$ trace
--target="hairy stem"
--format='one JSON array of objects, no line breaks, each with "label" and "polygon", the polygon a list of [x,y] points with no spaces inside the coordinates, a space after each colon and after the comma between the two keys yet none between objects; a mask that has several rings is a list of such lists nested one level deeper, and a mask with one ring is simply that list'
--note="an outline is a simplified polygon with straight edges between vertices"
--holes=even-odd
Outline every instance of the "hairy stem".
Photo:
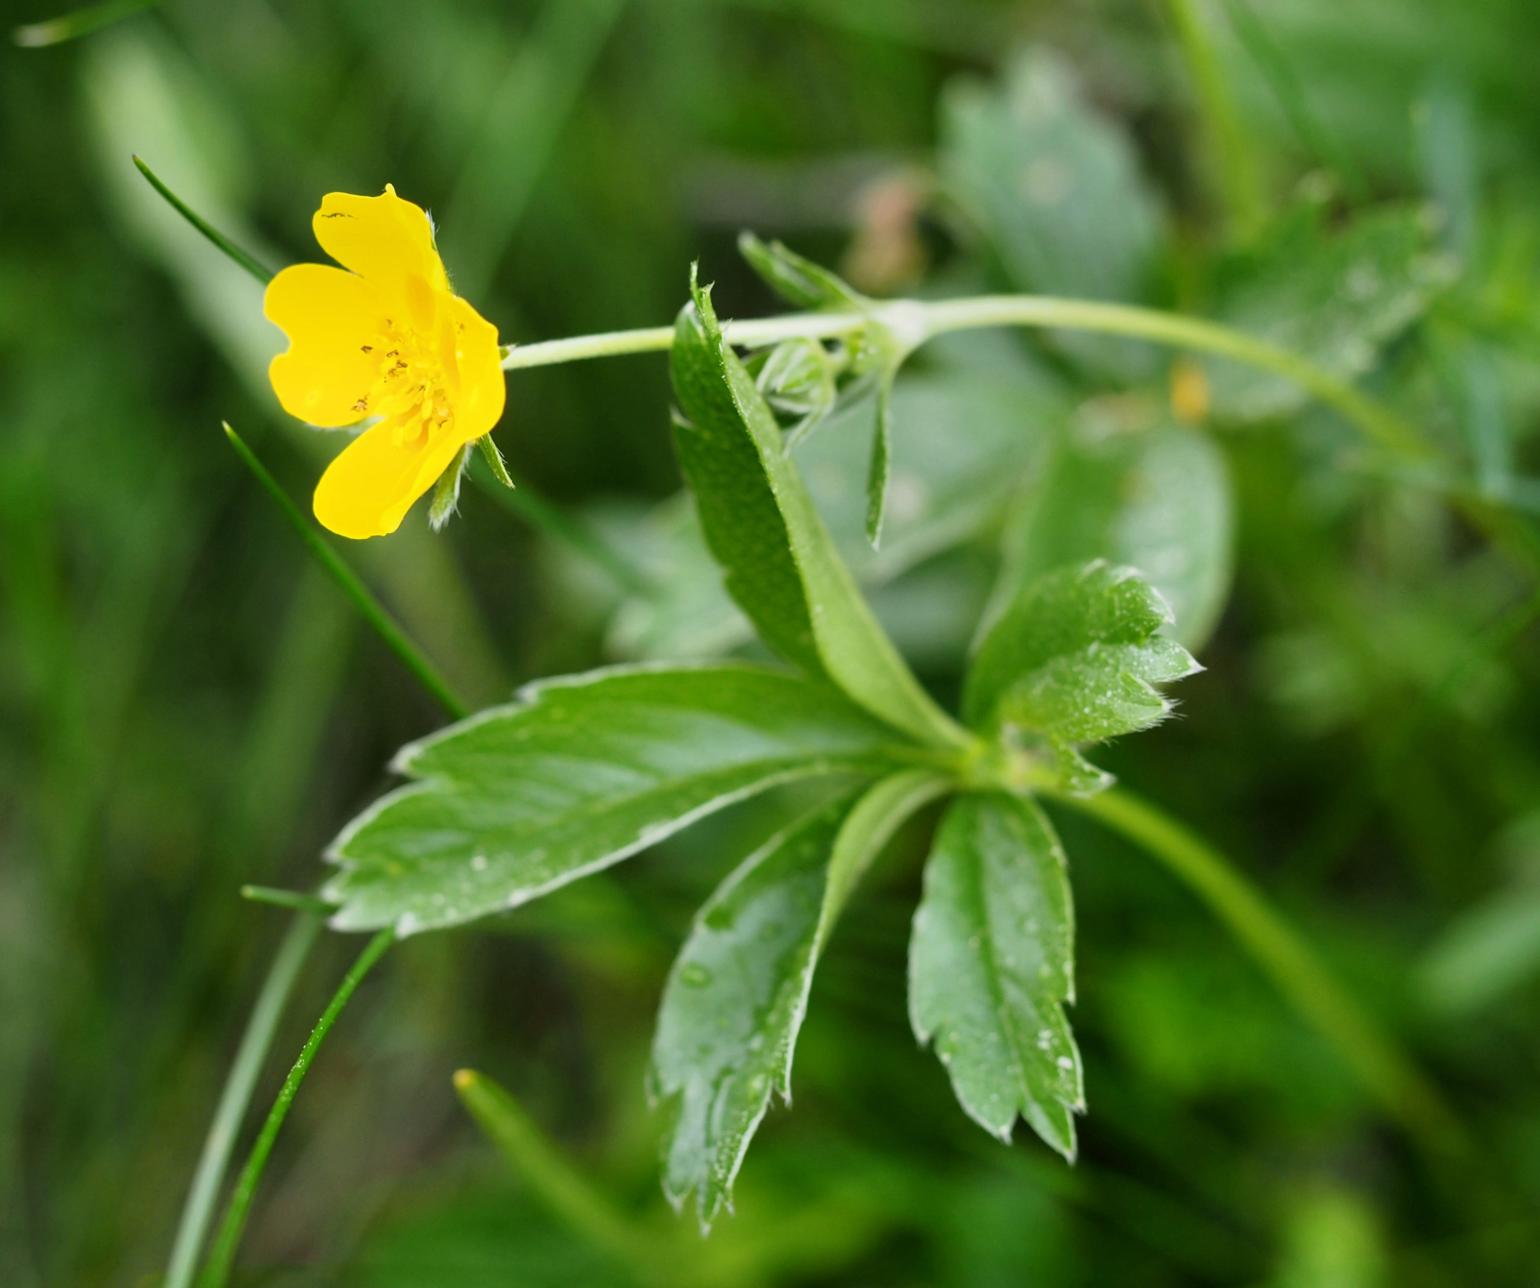
[{"label": "hairy stem", "polygon": [[299,1089],[323,1041],[365,975],[394,941],[394,931],[388,928],[377,933],[348,971],[308,1038],[284,1082],[254,1144],[232,1194],[199,1283],[201,1288],[222,1288],[227,1282],[263,1171],[280,1130]]},{"label": "hairy stem", "polygon": [[1055,796],[1063,803],[1105,824],[1159,860],[1198,895],[1296,1009],[1334,1045],[1376,1098],[1438,1159],[1469,1149],[1464,1131],[1438,1092],[1357,1004],[1294,929],[1276,913],[1231,862],[1184,825],[1152,804],[1124,790],[1111,790],[1089,798]]},{"label": "hairy stem", "polygon": [[[1423,458],[1431,451],[1415,428],[1351,386],[1293,352],[1210,321],[1137,306],[1035,295],[993,295],[932,302],[904,300],[886,302],[877,310],[877,319],[922,339],[950,332],[999,327],[1059,328],[1113,334],[1177,348],[1209,353],[1287,377],[1339,412],[1370,439],[1402,455]],[[655,327],[568,338],[513,347],[503,361],[504,369],[513,370],[600,357],[668,350],[675,336],[671,327]],[[792,314],[761,320],[727,323],[723,329],[729,342],[739,346],[761,345],[795,337],[828,338],[857,332],[873,322],[867,314],[837,312]]]}]

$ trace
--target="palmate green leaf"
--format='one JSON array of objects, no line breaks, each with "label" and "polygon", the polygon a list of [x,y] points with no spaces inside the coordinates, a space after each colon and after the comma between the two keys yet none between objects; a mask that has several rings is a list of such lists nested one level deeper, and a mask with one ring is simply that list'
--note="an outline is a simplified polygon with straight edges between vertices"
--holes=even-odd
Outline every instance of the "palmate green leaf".
[{"label": "palmate green leaf", "polygon": [[888,728],[853,706],[825,684],[765,666],[727,664],[678,667],[622,667],[545,682],[526,688],[513,705],[490,709],[402,750],[393,768],[418,780],[384,797],[345,828],[327,855],[343,869],[326,886],[325,897],[339,904],[333,925],[347,930],[394,926],[401,935],[460,923],[523,903],[656,843],[699,817],[779,783],[824,775],[877,774],[914,760]]},{"label": "palmate green leaf", "polygon": [[840,558],[785,445],[773,415],[746,368],[724,340],[707,292],[692,281],[693,302],[680,313],[671,355],[672,378],[681,413],[675,424],[676,451],[692,491],[707,544],[724,570],[727,589],[769,645],[809,671],[825,674],[859,705],[922,742],[957,746],[965,736],[925,693],[877,623]]},{"label": "palmate green leaf", "polygon": [[1183,646],[1157,633],[1171,620],[1168,605],[1134,570],[1097,561],[1049,573],[1028,586],[986,634],[964,684],[964,715],[971,725],[991,731],[1002,728],[1042,739],[1055,754],[1068,790],[1086,790],[1101,784],[1072,748],[1153,726],[1169,713],[1171,704],[1154,685],[1183,678],[1201,669]]},{"label": "palmate green leaf", "polygon": [[[1350,382],[1373,368],[1386,344],[1415,322],[1454,275],[1451,261],[1433,252],[1431,217],[1424,207],[1394,206],[1363,214],[1338,232],[1326,227],[1323,210],[1310,206],[1283,219],[1265,244],[1223,268],[1216,286],[1215,317],[1225,324],[1295,352],[1326,372]],[[1310,395],[1293,381],[1218,358],[1201,358],[1213,414],[1222,419],[1248,422],[1288,416],[1304,407]]]},{"label": "palmate green leaf", "polygon": [[925,869],[923,897],[915,916],[909,958],[909,1007],[912,1027],[921,1044],[931,1042],[966,1113],[994,1135],[1008,1142],[1018,1115],[1067,1160],[1076,1157],[1074,1113],[1085,1110],[1081,1060],[1063,1008],[1073,997],[1073,911],[1064,853],[1047,819],[1033,802],[1006,794],[969,794],[958,796],[946,809]]},{"label": "palmate green leaf", "polygon": [[[966,79],[949,85],[941,106],[939,165],[946,187],[994,251],[1012,287],[1036,293],[1128,302],[1147,299],[1155,282],[1164,233],[1164,211],[1142,176],[1131,142],[1120,126],[1086,106],[1072,69],[1052,51],[1037,48],[1014,59],[999,86]],[[1149,346],[1110,337],[1058,331],[1051,333],[1058,349],[1094,372],[1131,380],[1152,375],[1160,359]]]},{"label": "palmate green leaf", "polygon": [[805,1013],[815,965],[839,913],[864,870],[906,818],[947,789],[948,780],[923,770],[891,776],[859,794],[846,792],[779,834],[743,863],[706,902],[669,976],[655,1037],[648,1087],[664,1113],[663,1182],[666,1195],[678,1208],[694,1193],[701,1226],[707,1228],[730,1198],[731,1187],[752,1136],[776,1092],[789,1104],[793,1050]]},{"label": "palmate green leaf", "polygon": [[1141,425],[1124,433],[1083,416],[1060,436],[1025,506],[1007,534],[1000,594],[1001,607],[1034,579],[1056,568],[1097,558],[1138,568],[1170,606],[1174,619],[1170,634],[1191,650],[1207,640],[1222,608],[1231,580],[1233,533],[1231,489],[1221,452],[1205,434],[1172,424]]}]

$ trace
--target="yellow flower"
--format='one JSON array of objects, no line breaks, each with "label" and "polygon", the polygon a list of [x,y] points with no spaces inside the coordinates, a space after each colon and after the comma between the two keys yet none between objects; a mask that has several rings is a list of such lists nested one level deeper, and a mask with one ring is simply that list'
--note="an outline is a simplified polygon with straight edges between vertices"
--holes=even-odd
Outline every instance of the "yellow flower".
[{"label": "yellow flower", "polygon": [[285,411],[318,427],[338,427],[375,419],[335,458],[318,483],[312,504],[318,521],[338,535],[359,539],[394,532],[413,503],[456,461],[464,446],[489,432],[502,415],[506,392],[496,329],[451,290],[426,212],[387,186],[380,197],[328,193],[312,220],[315,236],[323,250],[344,267],[302,263],[280,271],[267,286],[263,313],[287,334],[291,347],[272,361],[268,375]]}]

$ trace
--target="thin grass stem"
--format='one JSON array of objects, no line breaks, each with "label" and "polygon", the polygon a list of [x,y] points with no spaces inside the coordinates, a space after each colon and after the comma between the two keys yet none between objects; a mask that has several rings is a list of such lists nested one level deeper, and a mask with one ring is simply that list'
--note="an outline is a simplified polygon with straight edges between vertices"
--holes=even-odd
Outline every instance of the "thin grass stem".
[{"label": "thin grass stem", "polygon": [[207,1261],[198,1282],[200,1288],[225,1288],[260,1181],[274,1144],[301,1085],[329,1031],[364,977],[395,940],[394,930],[387,928],[373,937],[343,979],[308,1038],[286,1078],[254,1144],[233,1191]]}]

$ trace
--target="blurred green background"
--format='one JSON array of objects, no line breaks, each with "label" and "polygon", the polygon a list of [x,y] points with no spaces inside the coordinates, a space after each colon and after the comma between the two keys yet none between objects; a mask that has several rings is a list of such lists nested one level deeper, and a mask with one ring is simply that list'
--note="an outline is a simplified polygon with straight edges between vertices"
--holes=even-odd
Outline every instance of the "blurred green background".
[{"label": "blurred green background", "polygon": [[[1540,11],[1524,0],[1035,0],[544,0],[167,3],[57,47],[0,49],[0,1206],[0,1283],[79,1285],[155,1282],[233,1048],[288,914],[239,899],[243,882],[310,888],[329,836],[386,785],[388,756],[442,718],[308,558],[218,432],[228,418],[299,497],[338,442],[285,421],[264,382],[279,335],[260,318],[260,289],[179,222],[131,167],[137,151],[186,199],[271,265],[316,258],[308,221],[323,192],[397,190],[433,210],[456,286],[513,341],[667,322],[698,256],[726,315],[774,308],[731,249],[740,227],[782,237],[876,292],[1012,286],[1209,309],[1253,256],[1252,324],[1286,326],[1421,424],[1516,524],[1533,526],[1540,402],[1540,104],[1532,90]],[[1079,1032],[1091,1107],[1073,1170],[1028,1137],[1004,1148],[967,1121],[904,1019],[904,949],[922,849],[900,846],[848,915],[819,977],[797,1064],[795,1112],[772,1112],[709,1245],[661,1200],[642,1076],[662,977],[699,901],[778,814],[772,801],[728,814],[596,881],[467,932],[409,940],[362,990],[315,1067],[280,1143],[243,1254],[243,1283],[373,1286],[634,1283],[638,1268],[565,1223],[464,1117],[449,1075],[470,1065],[507,1084],[580,1172],[661,1245],[665,1279],[739,1284],[1404,1285],[1535,1283],[1540,1244],[1540,723],[1534,581],[1449,512],[1450,478],[1407,477],[1348,453],[1340,420],[1246,386],[1261,404],[1221,425],[1219,482],[1191,512],[1211,561],[1204,593],[1222,613],[1176,721],[1110,753],[1118,777],[1192,823],[1257,880],[1444,1089],[1477,1147],[1480,1179],[1422,1156],[1187,892],[1139,853],[1065,816],[1079,915]],[[480,705],[528,679],[628,656],[733,647],[710,569],[678,544],[665,361],[645,356],[517,374],[497,439],[521,479],[652,567],[661,588],[630,600],[571,549],[474,488],[441,537],[414,516],[397,536],[346,551],[458,688]],[[1161,415],[1170,354],[978,335],[917,367],[916,382],[955,366],[988,408],[914,396],[897,459],[993,430],[997,445],[944,505],[942,537],[895,509],[880,609],[930,682],[952,690],[1014,506],[1042,507],[1045,453],[1092,419]],[[1019,49],[1042,60],[1031,95],[1082,86],[1034,142],[1091,186],[1043,223],[982,197],[967,115]],[[1417,202],[1440,286],[1362,333],[1317,325],[1303,296],[1353,293],[1316,247],[1361,210]],[[328,937],[307,967],[257,1094],[263,1106],[357,944]],[[1235,111],[1216,126],[1179,23],[1193,16]],[[18,0],[12,23],[55,16]]]}]

